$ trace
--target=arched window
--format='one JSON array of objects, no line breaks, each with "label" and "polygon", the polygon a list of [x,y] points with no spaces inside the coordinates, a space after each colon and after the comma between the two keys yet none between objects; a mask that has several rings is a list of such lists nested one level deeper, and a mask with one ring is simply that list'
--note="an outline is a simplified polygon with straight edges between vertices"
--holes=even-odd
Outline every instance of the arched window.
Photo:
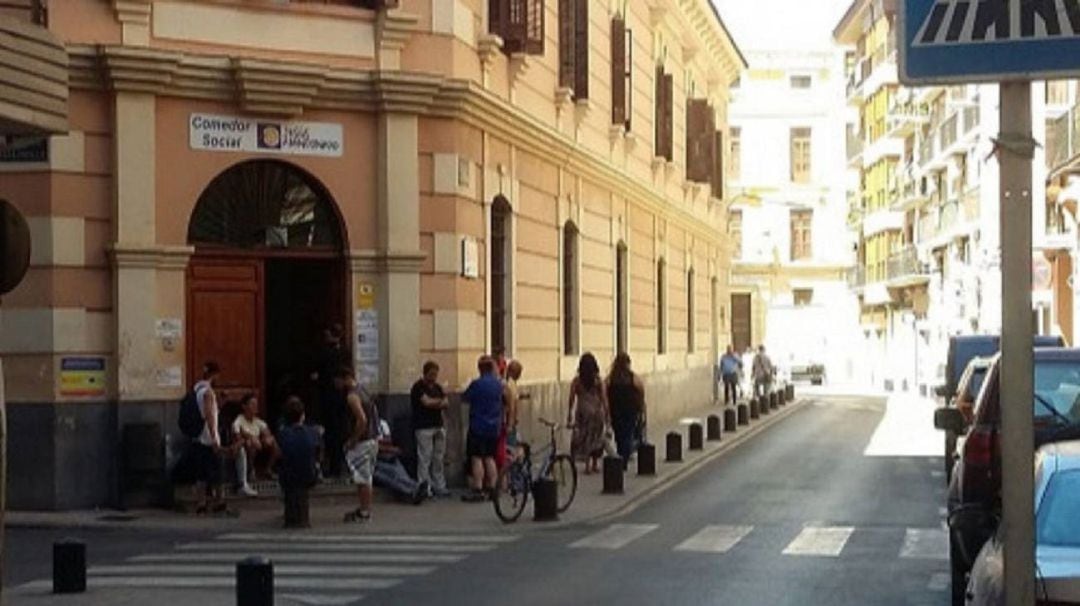
[{"label": "arched window", "polygon": [[509,349],[512,329],[512,278],[511,271],[512,247],[510,223],[513,210],[506,198],[500,195],[495,198],[491,211],[491,240],[489,249],[491,273],[491,329],[492,349],[500,348]]},{"label": "arched window", "polygon": [[665,354],[667,349],[666,318],[666,262],[662,257],[657,261],[656,276],[656,324],[657,346],[657,354]]},{"label": "arched window", "polygon": [[687,273],[686,279],[687,309],[687,351],[691,353],[695,351],[695,336],[696,327],[695,316],[696,312],[695,299],[695,271],[691,268]]},{"label": "arched window", "polygon": [[307,173],[287,163],[274,160],[253,160],[232,166],[211,181],[198,200],[189,225],[188,242],[192,244],[248,249],[257,248],[305,248],[342,249],[344,239],[334,204],[321,185]]},{"label": "arched window", "polygon": [[563,319],[564,355],[577,355],[579,351],[579,315],[578,310],[579,292],[578,259],[578,230],[573,222],[568,221],[563,227],[563,267],[562,275],[563,297]]}]

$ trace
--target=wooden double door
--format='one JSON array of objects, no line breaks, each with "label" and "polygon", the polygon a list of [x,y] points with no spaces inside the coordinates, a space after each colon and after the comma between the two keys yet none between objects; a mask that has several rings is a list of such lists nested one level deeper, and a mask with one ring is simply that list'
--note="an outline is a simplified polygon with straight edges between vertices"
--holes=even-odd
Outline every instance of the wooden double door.
[{"label": "wooden double door", "polygon": [[313,402],[315,387],[311,377],[326,328],[338,323],[351,335],[346,317],[347,274],[343,260],[335,257],[309,256],[272,256],[213,254],[196,254],[190,262],[187,277],[187,358],[190,384],[196,381],[205,361],[215,360],[223,370],[217,386],[225,400],[234,400],[250,390],[259,396],[261,414],[272,422],[277,420],[284,398],[296,394],[309,403]]}]

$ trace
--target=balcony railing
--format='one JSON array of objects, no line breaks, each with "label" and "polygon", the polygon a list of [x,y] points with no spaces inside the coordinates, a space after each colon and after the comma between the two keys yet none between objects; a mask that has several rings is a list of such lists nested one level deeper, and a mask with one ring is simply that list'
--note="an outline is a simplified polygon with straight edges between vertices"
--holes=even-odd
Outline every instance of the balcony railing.
[{"label": "balcony railing", "polygon": [[939,149],[947,149],[955,143],[958,137],[956,128],[958,121],[958,114],[954,114],[943,122],[939,132],[940,142]]},{"label": "balcony railing", "polygon": [[1057,118],[1049,121],[1047,125],[1046,146],[1047,169],[1052,172],[1070,163],[1080,154],[1080,105],[1074,105],[1068,112]]},{"label": "balcony railing", "polygon": [[849,268],[847,275],[847,280],[849,288],[860,288],[866,285],[866,271],[865,266],[860,265]]},{"label": "balcony railing", "polygon": [[864,140],[860,133],[855,132],[853,128],[848,128],[847,131],[846,141],[847,159],[850,161],[862,154],[865,144]]},{"label": "balcony railing", "polygon": [[887,266],[887,276],[890,281],[927,275],[928,271],[924,263],[921,263],[918,258],[918,250],[912,245],[908,245],[890,256]]}]

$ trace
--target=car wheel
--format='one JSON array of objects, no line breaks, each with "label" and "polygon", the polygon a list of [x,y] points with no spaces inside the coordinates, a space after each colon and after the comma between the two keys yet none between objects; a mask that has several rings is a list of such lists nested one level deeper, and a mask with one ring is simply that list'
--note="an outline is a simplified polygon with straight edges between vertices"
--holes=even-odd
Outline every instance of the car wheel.
[{"label": "car wheel", "polygon": [[951,570],[951,602],[952,606],[965,606],[967,586],[967,572],[965,568],[959,548],[954,538],[950,536],[949,541],[950,568]]}]

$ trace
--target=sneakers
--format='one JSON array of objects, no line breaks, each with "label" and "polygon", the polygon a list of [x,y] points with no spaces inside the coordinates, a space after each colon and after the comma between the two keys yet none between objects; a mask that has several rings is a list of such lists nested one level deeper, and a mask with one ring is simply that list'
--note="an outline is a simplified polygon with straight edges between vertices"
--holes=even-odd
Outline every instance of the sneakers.
[{"label": "sneakers", "polygon": [[239,492],[245,496],[250,497],[258,497],[258,492],[247,483],[245,483],[240,486]]},{"label": "sneakers", "polygon": [[461,501],[468,503],[479,503],[488,500],[488,496],[483,491],[477,490],[471,490],[461,496]]},{"label": "sneakers", "polygon": [[343,519],[343,523],[364,523],[370,521],[371,517],[371,512],[357,509],[356,510],[346,513]]},{"label": "sneakers", "polygon": [[412,505],[419,505],[427,499],[429,495],[429,484],[425,481],[418,485],[412,496]]}]

